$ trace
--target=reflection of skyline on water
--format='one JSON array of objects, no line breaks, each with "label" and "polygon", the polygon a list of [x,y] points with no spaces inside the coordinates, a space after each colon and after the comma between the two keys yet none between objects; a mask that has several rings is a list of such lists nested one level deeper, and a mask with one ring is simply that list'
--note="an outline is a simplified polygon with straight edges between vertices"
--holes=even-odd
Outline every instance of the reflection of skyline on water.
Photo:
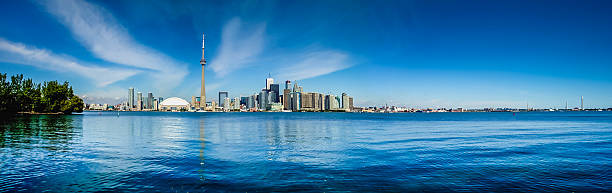
[{"label": "reflection of skyline on water", "polygon": [[[457,191],[464,187],[473,187],[470,191],[503,190],[511,184],[523,184],[531,190],[602,190],[609,181],[605,172],[611,169],[604,155],[612,149],[609,145],[612,128],[612,114],[583,114],[567,116],[561,113],[542,114],[534,113],[515,117],[505,113],[477,114],[391,114],[311,113],[194,113],[126,112],[119,115],[112,113],[88,113],[72,116],[24,116],[2,122],[0,144],[1,162],[0,192],[22,189],[32,192],[47,190],[61,192],[70,191],[150,191],[173,192],[231,191],[328,191],[343,190],[368,192],[378,190],[397,192],[408,191]],[[557,177],[545,183],[529,181],[554,173]],[[584,184],[575,189],[559,189],[560,185],[565,183]],[[491,176],[501,180],[491,182]],[[493,187],[486,190],[478,187]]]}]

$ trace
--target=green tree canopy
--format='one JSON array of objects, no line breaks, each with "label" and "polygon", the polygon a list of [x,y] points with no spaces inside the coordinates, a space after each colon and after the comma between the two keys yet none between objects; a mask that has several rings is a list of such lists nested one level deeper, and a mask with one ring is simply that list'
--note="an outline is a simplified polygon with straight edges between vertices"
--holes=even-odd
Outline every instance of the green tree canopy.
[{"label": "green tree canopy", "polygon": [[35,83],[30,79],[25,79],[24,81],[23,75],[15,75],[10,77],[10,83],[6,74],[0,73],[0,103],[0,113],[36,112],[43,113],[56,113],[60,112],[65,114],[69,114],[73,112],[82,112],[84,105],[83,100],[74,94],[72,87],[71,87],[67,81],[61,84],[56,81],[45,82],[41,85],[40,83]]}]

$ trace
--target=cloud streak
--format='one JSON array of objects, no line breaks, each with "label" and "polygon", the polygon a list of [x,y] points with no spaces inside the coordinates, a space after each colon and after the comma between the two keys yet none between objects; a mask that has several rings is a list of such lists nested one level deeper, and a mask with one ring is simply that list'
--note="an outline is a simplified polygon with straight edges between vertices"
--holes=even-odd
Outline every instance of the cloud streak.
[{"label": "cloud streak", "polygon": [[298,61],[294,61],[285,67],[281,68],[279,72],[281,80],[288,79],[295,80],[299,80],[306,79],[328,74],[334,72],[348,68],[352,66],[352,65],[348,63],[348,55],[337,51],[329,50],[323,50],[321,51],[314,51],[302,54],[298,59]]},{"label": "cloud streak", "polygon": [[221,44],[219,48],[219,52],[215,57],[213,62],[211,62],[210,68],[215,72],[217,76],[222,77],[233,71],[243,68],[255,61],[257,57],[261,54],[264,48],[264,42],[265,24],[261,24],[254,27],[255,29],[245,30],[240,19],[234,18],[225,25],[222,31],[222,37]]},{"label": "cloud streak", "polygon": [[28,65],[53,71],[64,72],[73,72],[78,75],[85,77],[94,81],[97,86],[105,86],[134,75],[140,72],[139,70],[125,69],[113,69],[87,64],[82,64],[67,56],[55,54],[48,50],[36,48],[19,43],[13,42],[0,38],[0,61]]},{"label": "cloud streak", "polygon": [[[271,69],[280,69],[279,73],[282,79],[300,80],[320,76],[351,67],[352,65],[348,63],[348,55],[339,51],[322,49],[314,50],[309,50],[305,52],[274,54],[262,57],[263,52],[266,47],[265,34],[265,24],[260,24],[246,28],[239,18],[234,18],[223,27],[221,44],[218,53],[212,61],[210,67],[219,77],[223,77],[231,72],[254,65],[264,65]],[[274,62],[283,61],[287,61],[279,65],[270,65],[265,58],[274,58]]]},{"label": "cloud streak", "polygon": [[182,64],[167,56],[155,50],[140,44],[133,39],[125,28],[117,22],[111,14],[103,8],[87,2],[79,0],[62,0],[60,1],[45,1],[41,3],[46,10],[58,19],[58,21],[67,27],[79,42],[97,57],[106,61],[118,64],[140,68],[151,73],[147,74],[157,81],[158,85],[170,88],[177,86],[187,74],[186,65]]}]

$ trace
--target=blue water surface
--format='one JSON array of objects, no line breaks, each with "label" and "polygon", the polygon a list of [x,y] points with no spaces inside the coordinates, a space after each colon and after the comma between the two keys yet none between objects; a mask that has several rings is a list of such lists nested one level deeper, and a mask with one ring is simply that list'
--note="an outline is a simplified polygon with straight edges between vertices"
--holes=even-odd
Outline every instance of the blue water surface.
[{"label": "blue water surface", "polygon": [[339,113],[241,113],[101,112],[86,112],[81,115],[26,115],[0,118],[0,192],[64,192],[87,191],[142,192],[283,192],[287,191],[330,192],[343,191],[366,192],[575,192],[612,191],[612,112],[548,112],[510,113],[417,113],[379,114]]}]

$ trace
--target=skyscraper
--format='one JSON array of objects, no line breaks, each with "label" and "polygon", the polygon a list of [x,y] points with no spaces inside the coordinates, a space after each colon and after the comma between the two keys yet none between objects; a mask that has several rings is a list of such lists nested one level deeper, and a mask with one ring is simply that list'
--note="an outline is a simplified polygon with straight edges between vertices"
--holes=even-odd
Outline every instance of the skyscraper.
[{"label": "skyscraper", "polygon": [[332,96],[330,95],[325,95],[324,100],[324,110],[331,110]]},{"label": "skyscraper", "polygon": [[241,97],[240,100],[240,105],[244,105],[246,106],[249,107],[247,106],[248,104],[249,97]]},{"label": "skyscraper", "polygon": [[154,99],[153,102],[153,106],[152,110],[156,110],[154,111],[160,110],[158,108],[159,104],[159,100],[158,99]]},{"label": "skyscraper", "polygon": [[203,34],[202,49],[202,57],[200,62],[201,66],[201,87],[200,104],[205,104],[203,105],[199,105],[201,106],[200,109],[204,109],[205,107],[206,100],[205,87],[205,67],[206,63],[205,56],[205,34]]},{"label": "skyscraper", "polygon": [[136,105],[138,110],[142,110],[143,101],[142,94],[143,93],[139,92],[137,94],[137,103]]},{"label": "skyscraper", "polygon": [[228,92],[226,91],[220,91],[219,94],[219,105],[220,107],[224,107],[224,102],[225,98],[228,98]]},{"label": "skyscraper", "polygon": [[285,89],[291,89],[291,81],[290,80],[286,80],[285,83]]},{"label": "skyscraper", "polygon": [[153,95],[150,91],[148,94],[147,101],[147,109],[153,109]]},{"label": "skyscraper", "polygon": [[130,87],[128,93],[128,109],[130,109],[134,107],[134,88],[132,87]]},{"label": "skyscraper", "polygon": [[276,102],[274,103],[280,102],[279,96],[280,94],[279,89],[279,85],[277,84],[270,84],[270,91],[272,92],[273,100],[269,102]]},{"label": "skyscraper", "polygon": [[223,109],[225,112],[230,111],[230,100],[227,96],[225,99],[224,97]]},{"label": "skyscraper", "polygon": [[313,107],[315,112],[316,111],[320,111],[320,102],[321,104],[320,95],[322,94],[318,93],[312,93]]},{"label": "skyscraper", "polygon": [[271,78],[270,73],[268,77],[266,80],[266,90],[270,90],[270,88],[271,90],[270,85],[273,84],[273,78]]},{"label": "skyscraper", "polygon": [[323,111],[326,110],[325,103],[325,95],[323,94],[319,94],[319,111]]},{"label": "skyscraper", "polygon": [[580,109],[583,110],[584,109],[583,106],[583,96],[581,96],[581,105]]},{"label": "skyscraper", "polygon": [[266,89],[262,89],[262,90],[259,95],[258,102],[259,100],[259,107],[257,108],[264,110],[266,110],[266,108],[268,101],[268,90]]},{"label": "skyscraper", "polygon": [[291,97],[292,99],[290,92],[291,94],[291,90],[286,87],[283,92],[283,105],[285,110],[291,110]]},{"label": "skyscraper", "polygon": [[319,109],[317,109],[319,101],[319,98],[318,93],[309,93],[303,92],[305,93],[301,93],[301,110],[310,111],[316,111]]},{"label": "skyscraper", "polygon": [[293,86],[293,91],[291,94],[291,110],[294,111],[299,111],[301,107],[301,95],[300,88],[296,82]]},{"label": "skyscraper", "polygon": [[299,111],[301,108],[301,93],[299,92],[293,92],[292,95],[292,111]]},{"label": "skyscraper", "polygon": [[257,102],[256,100],[257,96],[258,95],[251,95],[249,98],[247,108],[256,108]]},{"label": "skyscraper", "polygon": [[232,110],[239,110],[240,108],[240,99],[241,98],[235,97],[233,101],[234,101],[233,104]]},{"label": "skyscraper", "polygon": [[342,102],[342,106],[341,108],[348,111],[349,109],[349,97],[346,93],[342,93],[342,98],[341,96]]}]

